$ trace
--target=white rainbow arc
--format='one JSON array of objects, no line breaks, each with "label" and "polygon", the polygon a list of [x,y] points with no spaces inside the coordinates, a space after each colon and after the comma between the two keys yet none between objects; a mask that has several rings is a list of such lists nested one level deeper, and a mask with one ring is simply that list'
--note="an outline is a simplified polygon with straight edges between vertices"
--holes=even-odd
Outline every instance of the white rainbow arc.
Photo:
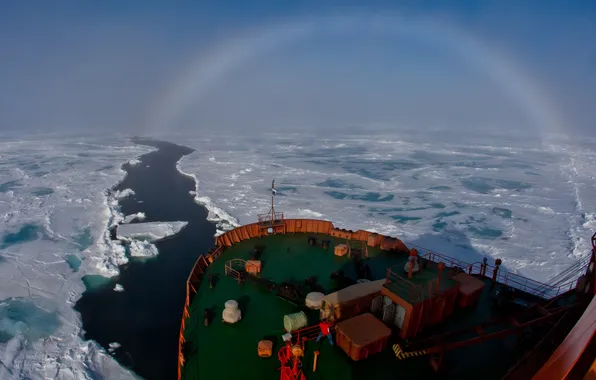
[{"label": "white rainbow arc", "polygon": [[481,43],[476,39],[448,23],[435,20],[414,20],[384,13],[383,15],[334,15],[291,20],[251,31],[246,31],[228,40],[209,52],[202,51],[186,70],[182,72],[164,94],[159,95],[155,106],[149,117],[149,126],[152,132],[168,130],[191,104],[200,100],[212,87],[231,73],[254,59],[280,47],[295,43],[322,31],[342,32],[367,28],[372,31],[394,35],[406,33],[413,33],[434,42],[440,42],[451,48],[468,62],[482,70],[516,102],[522,107],[540,132],[561,132],[561,124],[555,108],[546,93],[535,80],[509,57],[499,50]]}]

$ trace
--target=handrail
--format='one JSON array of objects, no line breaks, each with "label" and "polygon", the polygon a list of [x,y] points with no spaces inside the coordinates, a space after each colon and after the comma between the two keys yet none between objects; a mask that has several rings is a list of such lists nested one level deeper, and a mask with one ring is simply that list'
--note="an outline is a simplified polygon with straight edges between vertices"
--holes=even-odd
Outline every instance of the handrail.
[{"label": "handrail", "polygon": [[317,338],[319,334],[320,330],[320,329],[319,325],[314,325],[312,326],[308,326],[293,332],[293,335],[296,335],[297,341],[299,343],[302,339],[306,338],[306,340],[313,340]]},{"label": "handrail", "polygon": [[386,284],[395,284],[399,290],[405,291],[409,296],[409,302],[420,302],[423,298],[423,290],[421,286],[410,281],[397,274],[397,273],[388,268],[386,278]]},{"label": "handrail", "polygon": [[[499,267],[496,274],[495,281],[533,295],[546,299],[550,299],[560,294],[573,289],[577,285],[577,280],[573,280],[563,284],[553,286],[507,271]],[[447,267],[458,267],[470,274],[481,275],[488,278],[492,278],[496,268],[494,265],[477,262],[471,264],[437,252],[429,251],[421,257],[430,261],[437,263],[440,261],[444,262]],[[485,268],[483,272],[483,265]]]},{"label": "handrail", "polygon": [[224,251],[223,246],[217,246],[215,250],[212,252],[211,252],[210,256],[212,260],[213,261],[219,257],[223,252]]},{"label": "handrail", "polygon": [[272,217],[271,213],[265,214],[261,214],[257,215],[258,222],[261,223],[265,222],[282,221],[284,220],[283,213],[284,212],[275,212],[273,216]]}]

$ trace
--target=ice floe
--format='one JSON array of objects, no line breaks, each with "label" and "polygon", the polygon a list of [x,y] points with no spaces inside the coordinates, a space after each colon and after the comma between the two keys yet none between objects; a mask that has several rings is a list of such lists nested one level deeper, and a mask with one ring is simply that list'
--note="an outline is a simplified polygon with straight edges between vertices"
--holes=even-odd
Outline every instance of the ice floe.
[{"label": "ice floe", "polygon": [[126,237],[130,239],[143,240],[151,242],[155,242],[178,233],[189,223],[185,221],[177,221],[175,222],[149,222],[143,223],[123,224],[118,226],[118,236]]},{"label": "ice floe", "polygon": [[135,214],[127,215],[124,219],[124,223],[130,223],[134,221],[141,221],[145,219],[146,219],[146,217],[145,213],[141,212],[139,212]]},{"label": "ice floe", "polygon": [[119,190],[115,192],[114,197],[119,200],[133,195],[136,193],[131,189],[126,189],[122,190]]},{"label": "ice floe", "polygon": [[182,174],[193,179],[195,182],[195,190],[190,192],[194,197],[196,203],[205,206],[208,212],[207,220],[208,220],[216,224],[216,237],[222,234],[226,231],[232,229],[241,225],[237,219],[223,209],[217,206],[212,200],[212,199],[206,196],[200,196],[199,187],[199,180],[195,174],[188,173],[182,170],[182,162],[189,156],[184,156],[176,163],[177,170]]}]

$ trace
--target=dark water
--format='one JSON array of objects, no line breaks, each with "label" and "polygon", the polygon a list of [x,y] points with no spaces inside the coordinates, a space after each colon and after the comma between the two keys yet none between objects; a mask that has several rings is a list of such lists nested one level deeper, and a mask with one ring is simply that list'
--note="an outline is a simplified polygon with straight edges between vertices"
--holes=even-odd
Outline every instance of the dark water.
[{"label": "dark water", "polygon": [[[86,338],[94,340],[107,349],[110,342],[118,342],[122,346],[115,351],[114,357],[122,364],[146,379],[175,379],[177,375],[177,356],[180,322],[185,296],[185,281],[197,257],[212,247],[215,226],[206,220],[207,211],[195,203],[189,191],[196,189],[194,180],[179,173],[176,169],[176,162],[183,156],[191,153],[192,149],[164,142],[141,140],[134,140],[138,143],[156,147],[160,150],[141,156],[141,164],[134,166],[126,164],[122,167],[129,174],[115,190],[134,189],[135,195],[120,202],[122,211],[126,215],[144,211],[147,217],[144,221],[189,221],[187,227],[174,237],[157,243],[160,255],[151,259],[134,259],[120,269],[121,275],[100,288],[86,291],[75,307],[81,314]],[[116,292],[112,289],[117,282],[124,287],[125,292]]]}]

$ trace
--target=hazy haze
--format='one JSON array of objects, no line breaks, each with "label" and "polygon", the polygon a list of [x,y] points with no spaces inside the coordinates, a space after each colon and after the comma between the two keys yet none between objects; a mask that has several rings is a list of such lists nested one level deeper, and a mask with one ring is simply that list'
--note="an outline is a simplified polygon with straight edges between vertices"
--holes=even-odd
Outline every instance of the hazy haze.
[{"label": "hazy haze", "polygon": [[392,2],[377,2],[368,7],[321,7],[315,2],[302,2],[300,6],[269,2],[254,3],[251,9],[244,2],[213,2],[209,5],[181,5],[171,9],[142,2],[104,2],[100,3],[60,2],[3,3],[0,7],[0,130],[71,131],[81,132],[107,130],[136,133],[156,133],[164,130],[230,128],[245,130],[343,127],[380,124],[419,128],[529,128],[553,131],[582,131],[594,135],[596,112],[592,104],[596,94],[596,45],[592,42],[596,32],[596,7],[586,2],[480,2],[474,7],[465,2],[450,2],[450,9],[438,2],[403,2],[402,8],[395,8]]}]

